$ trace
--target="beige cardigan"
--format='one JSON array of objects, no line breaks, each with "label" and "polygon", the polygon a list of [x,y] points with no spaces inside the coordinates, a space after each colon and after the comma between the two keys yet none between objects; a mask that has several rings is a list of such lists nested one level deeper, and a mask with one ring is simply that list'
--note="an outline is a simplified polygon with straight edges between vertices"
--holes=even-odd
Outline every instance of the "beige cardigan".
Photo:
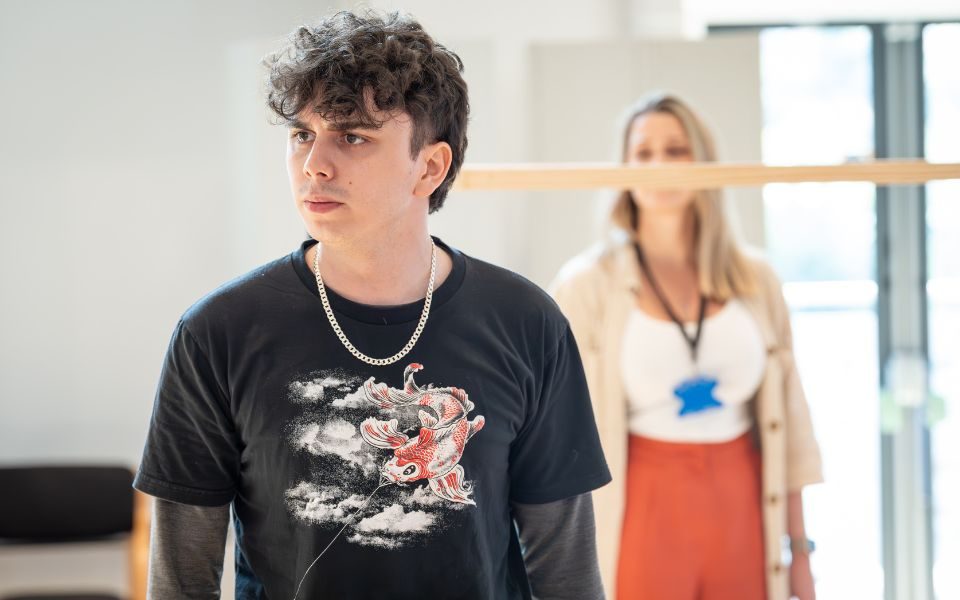
[{"label": "beige cardigan", "polygon": [[[613,478],[612,483],[594,492],[600,566],[608,598],[615,598],[616,569],[625,499],[628,428],[626,415],[627,403],[619,372],[621,339],[630,310],[635,304],[633,291],[641,285],[636,259],[630,245],[624,241],[612,241],[594,247],[570,261],[561,271],[551,288],[553,295],[569,320],[582,356],[604,452]],[[787,532],[787,494],[822,480],[821,459],[793,355],[789,315],[778,278],[764,261],[752,258],[757,273],[760,290],[756,296],[740,298],[758,321],[767,349],[767,360],[763,382],[753,402],[762,456],[762,505],[767,576],[768,600],[786,600],[789,596],[789,576],[782,557],[783,540]]]}]

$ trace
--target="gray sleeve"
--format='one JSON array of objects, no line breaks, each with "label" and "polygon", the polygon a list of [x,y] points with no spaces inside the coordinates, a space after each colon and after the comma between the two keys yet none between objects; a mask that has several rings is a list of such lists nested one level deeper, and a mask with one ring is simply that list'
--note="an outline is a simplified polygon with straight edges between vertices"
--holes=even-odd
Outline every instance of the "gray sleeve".
[{"label": "gray sleeve", "polygon": [[147,600],[166,600],[174,598],[185,600],[220,599],[221,578],[230,511],[230,504],[213,507],[186,505],[155,498],[151,534]]},{"label": "gray sleeve", "polygon": [[586,493],[562,500],[543,504],[527,504],[513,503],[514,516],[519,532],[524,559],[534,596],[537,600],[604,600],[604,595],[597,558],[594,517],[591,493]]}]

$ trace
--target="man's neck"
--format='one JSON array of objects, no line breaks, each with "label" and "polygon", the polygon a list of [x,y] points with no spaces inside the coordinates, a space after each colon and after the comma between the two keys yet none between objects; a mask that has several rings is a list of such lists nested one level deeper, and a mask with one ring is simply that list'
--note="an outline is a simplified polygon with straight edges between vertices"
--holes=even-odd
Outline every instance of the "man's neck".
[{"label": "man's neck", "polygon": [[[319,269],[325,285],[341,296],[355,302],[369,305],[392,306],[415,302],[425,298],[430,272],[432,245],[428,233],[424,231],[419,234],[399,233],[391,239],[380,237],[369,243],[345,245],[328,245],[316,244],[309,249],[306,256],[307,265],[313,270],[315,253],[319,251]],[[452,270],[452,258],[438,246],[437,251],[437,266],[434,287],[438,288]]]}]

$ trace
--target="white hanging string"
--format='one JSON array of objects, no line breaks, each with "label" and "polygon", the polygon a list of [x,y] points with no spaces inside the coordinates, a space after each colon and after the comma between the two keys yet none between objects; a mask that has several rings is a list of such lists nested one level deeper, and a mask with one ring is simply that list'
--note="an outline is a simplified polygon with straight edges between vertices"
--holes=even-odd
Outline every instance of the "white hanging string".
[{"label": "white hanging string", "polygon": [[374,495],[382,488],[391,484],[382,475],[378,486],[370,495],[362,505],[350,516],[339,531],[323,550],[307,568],[302,577],[292,600],[296,600],[300,590],[307,575],[313,567],[339,537],[351,522],[368,504]]}]

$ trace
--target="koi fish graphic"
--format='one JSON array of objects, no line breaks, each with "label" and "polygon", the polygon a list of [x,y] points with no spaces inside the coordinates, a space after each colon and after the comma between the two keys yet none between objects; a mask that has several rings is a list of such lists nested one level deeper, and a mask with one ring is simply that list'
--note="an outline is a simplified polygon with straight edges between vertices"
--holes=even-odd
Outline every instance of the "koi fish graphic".
[{"label": "koi fish graphic", "polygon": [[417,405],[423,407],[418,413],[421,426],[418,435],[412,438],[398,429],[398,419],[384,421],[371,417],[364,420],[360,428],[361,438],[374,447],[394,450],[394,457],[385,462],[380,471],[385,480],[401,485],[426,479],[432,492],[439,497],[454,502],[475,505],[471,497],[472,490],[466,481],[463,467],[459,463],[467,441],[485,426],[485,418],[479,415],[471,421],[466,417],[475,407],[464,390],[454,387],[434,388],[431,384],[423,389],[414,382],[414,374],[424,368],[420,363],[413,363],[404,370],[404,389],[389,388],[385,383],[375,383],[372,377],[363,384],[364,395],[369,402],[384,409]]}]

